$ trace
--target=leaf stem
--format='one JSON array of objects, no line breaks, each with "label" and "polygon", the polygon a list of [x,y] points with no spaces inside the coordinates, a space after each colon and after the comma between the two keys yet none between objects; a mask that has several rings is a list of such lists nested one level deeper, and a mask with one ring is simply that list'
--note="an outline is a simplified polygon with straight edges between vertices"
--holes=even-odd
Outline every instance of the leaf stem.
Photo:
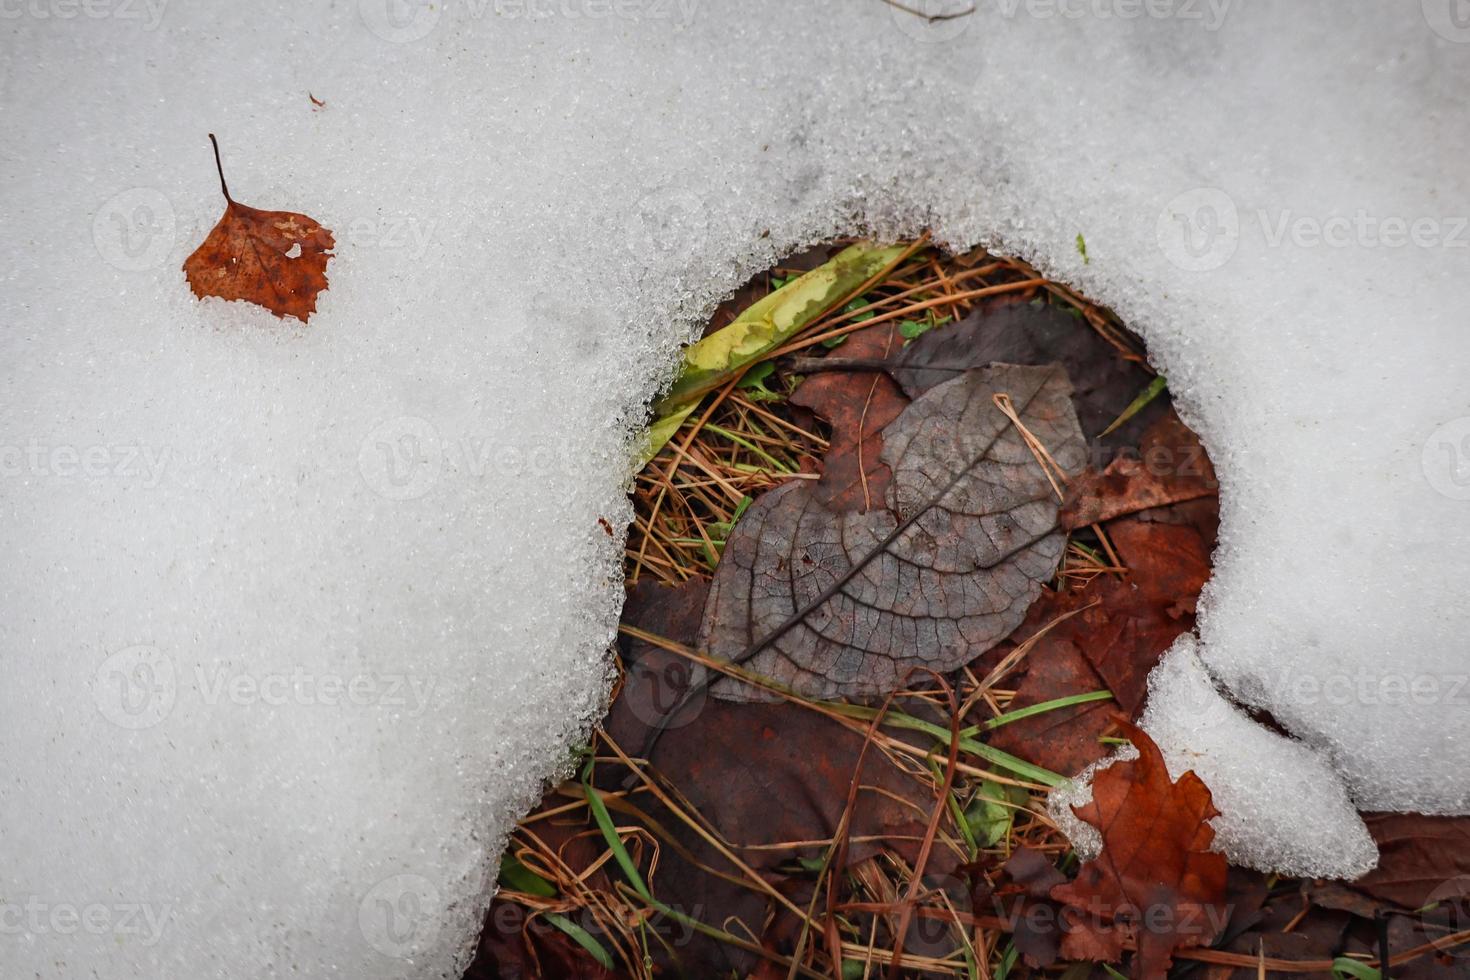
[{"label": "leaf stem", "polygon": [[209,132],[208,136],[212,144],[222,191],[223,195],[228,202],[233,204],[234,202],[228,190],[223,172],[218,143],[214,134]]}]

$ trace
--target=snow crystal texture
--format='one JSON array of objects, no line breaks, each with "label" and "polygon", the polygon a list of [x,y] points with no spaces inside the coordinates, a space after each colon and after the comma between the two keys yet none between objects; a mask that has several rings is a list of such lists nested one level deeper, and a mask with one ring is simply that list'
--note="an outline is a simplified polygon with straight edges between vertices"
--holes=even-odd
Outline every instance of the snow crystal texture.
[{"label": "snow crystal texture", "polygon": [[[1149,678],[1149,700],[1139,725],[1161,747],[1172,778],[1192,770],[1210,787],[1219,816],[1211,822],[1216,834],[1213,849],[1286,874],[1309,877],[1331,875],[1355,877],[1372,869],[1377,859],[1376,845],[1327,761],[1303,745],[1256,724],[1217,690],[1197,657],[1194,637],[1182,635]],[[1072,809],[1091,798],[1091,780],[1096,771],[1122,759],[1137,758],[1137,750],[1130,744],[1054,791],[1048,801],[1051,814],[1086,858],[1097,855],[1102,843],[1099,831],[1077,818]]]},{"label": "snow crystal texture", "polygon": [[[1115,308],[1145,336],[1185,415],[1204,437],[1224,483],[1222,541],[1201,617],[1199,663],[1232,699],[1269,713],[1311,753],[1244,736],[1209,749],[1220,798],[1265,773],[1273,786],[1337,781],[1360,809],[1470,810],[1464,583],[1470,570],[1470,333],[1466,329],[1470,36],[1452,3],[983,0],[972,15],[928,22],[877,0],[801,4],[699,0],[352,0],[336,4],[30,0],[0,7],[0,555],[0,841],[0,971],[7,976],[455,977],[471,949],[506,832],[598,712],[619,598],[617,528],[628,519],[626,434],[699,321],[730,288],[796,247],[844,232],[915,233],[1015,252]],[[309,328],[242,305],[193,299],[178,267],[222,210],[205,133],[220,135],[232,192],[247,205],[306,211],[336,233],[339,253]],[[1157,713],[1175,759],[1204,733],[1167,723],[1195,687],[1160,683]],[[1290,839],[1239,834],[1237,860],[1263,865],[1296,860]],[[1351,874],[1361,857],[1346,838],[1310,859]]]}]

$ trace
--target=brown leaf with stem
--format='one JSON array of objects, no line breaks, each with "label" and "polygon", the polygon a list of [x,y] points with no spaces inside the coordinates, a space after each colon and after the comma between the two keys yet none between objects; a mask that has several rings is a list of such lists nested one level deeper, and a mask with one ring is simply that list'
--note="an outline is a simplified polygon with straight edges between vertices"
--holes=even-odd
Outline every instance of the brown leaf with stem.
[{"label": "brown leaf with stem", "polygon": [[1172,781],[1160,751],[1148,735],[1119,715],[1115,721],[1139,751],[1137,759],[1115,763],[1093,778],[1091,801],[1073,811],[1101,832],[1103,846],[1097,858],[1084,864],[1073,881],[1052,888],[1051,897],[1064,904],[1066,929],[1061,954],[1072,959],[1117,960],[1128,940],[1136,948],[1136,976],[1146,980],[1165,977],[1175,950],[1209,943],[1227,920],[1225,902],[1228,866],[1223,855],[1208,850],[1215,834],[1208,821],[1217,814],[1207,785],[1191,771]]},{"label": "brown leaf with stem", "polygon": [[224,178],[217,140],[210,133],[222,190],[227,203],[224,214],[200,246],[184,261],[183,270],[196,297],[216,296],[228,300],[244,300],[264,307],[279,317],[293,316],[304,323],[315,310],[317,294],[329,286],[325,270],[335,245],[332,233],[308,216],[293,212],[259,210],[232,200]]}]

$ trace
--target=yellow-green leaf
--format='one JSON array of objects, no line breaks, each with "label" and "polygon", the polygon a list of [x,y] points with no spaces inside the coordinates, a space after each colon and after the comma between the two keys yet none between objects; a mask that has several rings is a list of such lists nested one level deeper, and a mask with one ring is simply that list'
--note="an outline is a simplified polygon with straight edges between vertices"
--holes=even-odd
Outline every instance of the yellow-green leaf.
[{"label": "yellow-green leaf", "polygon": [[669,393],[654,407],[655,419],[642,460],[650,459],[673,435],[705,394],[719,387],[743,369],[773,351],[868,282],[893,267],[909,250],[908,245],[881,246],[863,241],[848,248],[823,265],[786,284],[746,309],[730,324],[684,349],[683,368]]}]

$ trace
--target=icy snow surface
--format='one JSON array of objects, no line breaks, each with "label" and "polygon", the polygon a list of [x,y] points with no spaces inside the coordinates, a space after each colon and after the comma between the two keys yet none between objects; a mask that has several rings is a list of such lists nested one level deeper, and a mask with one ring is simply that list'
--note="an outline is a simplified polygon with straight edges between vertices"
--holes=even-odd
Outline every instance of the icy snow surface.
[{"label": "icy snow surface", "polygon": [[[1324,759],[1301,744],[1259,726],[1217,691],[1197,657],[1194,637],[1182,636],[1150,676],[1150,698],[1139,724],[1161,747],[1172,776],[1193,770],[1213,789],[1221,814],[1211,823],[1217,835],[1213,847],[1233,856],[1248,856],[1251,863],[1288,874],[1310,876],[1326,873],[1355,876],[1370,870],[1377,860],[1376,846],[1343,787]],[[1077,818],[1071,810],[1091,797],[1091,776],[1118,760],[1137,758],[1137,750],[1129,744],[1052,793],[1048,809],[1085,858],[1096,856],[1102,845],[1100,832]]]},{"label": "icy snow surface", "polygon": [[[626,522],[624,440],[676,348],[727,290],[799,245],[861,229],[892,236],[929,226],[948,244],[984,242],[1027,257],[1115,308],[1145,335],[1184,412],[1205,438],[1224,482],[1222,545],[1201,621],[1200,667],[1170,663],[1151,711],[1172,760],[1200,755],[1222,809],[1251,806],[1261,786],[1312,785],[1315,794],[1273,796],[1271,822],[1238,810],[1222,833],[1239,861],[1349,872],[1361,866],[1358,830],[1346,808],[1282,819],[1343,788],[1360,808],[1470,809],[1465,677],[1470,469],[1470,335],[1466,329],[1470,36],[1442,0],[1388,4],[984,0],[975,15],[929,23],[874,0],[809,5],[698,0],[498,0],[247,4],[29,0],[0,7],[0,171],[5,233],[0,281],[0,971],[6,976],[454,977],[476,933],[504,835],[598,710],[619,596],[618,543],[598,526]],[[338,235],[330,285],[309,328],[189,293],[178,266],[222,211],[205,133],[219,133],[232,192],[247,205],[307,211]],[[1243,715],[1187,725],[1179,707],[1210,694],[1206,672],[1245,703],[1266,709],[1311,752],[1247,731]]]}]

